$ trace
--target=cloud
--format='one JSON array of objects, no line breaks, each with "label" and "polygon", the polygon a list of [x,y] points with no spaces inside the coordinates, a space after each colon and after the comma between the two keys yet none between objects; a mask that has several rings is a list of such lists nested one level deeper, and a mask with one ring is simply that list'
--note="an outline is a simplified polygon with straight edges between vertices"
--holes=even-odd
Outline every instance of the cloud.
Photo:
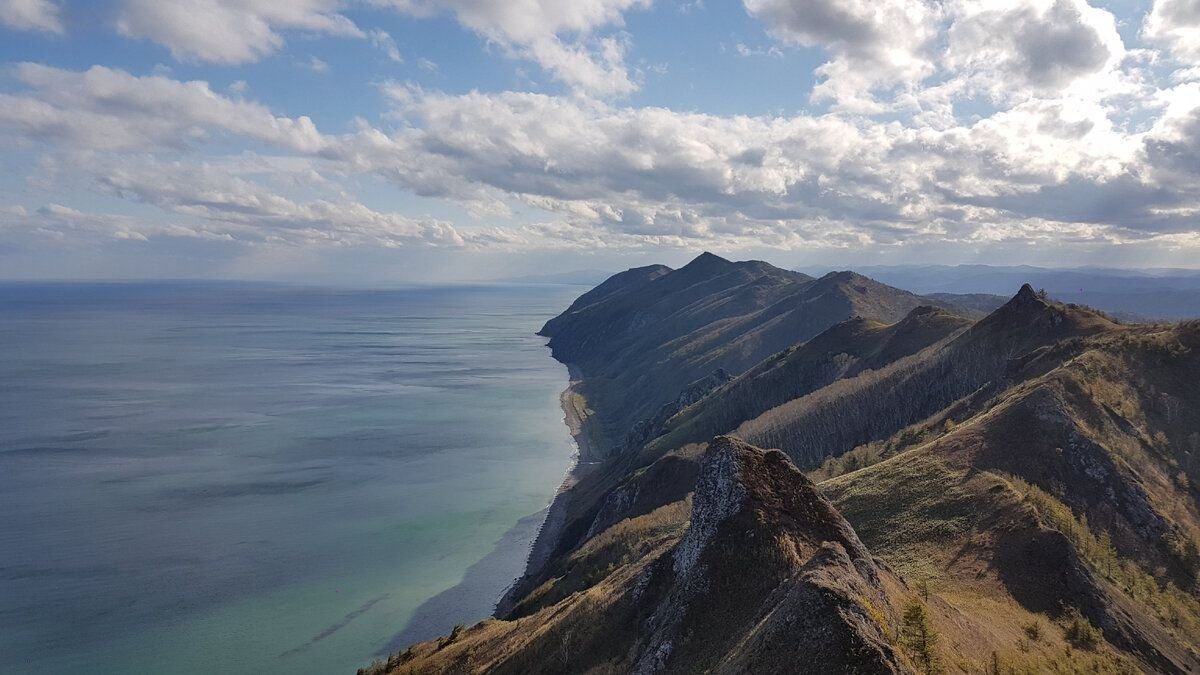
[{"label": "cloud", "polygon": [[[449,94],[395,82],[379,87],[393,107],[385,128],[361,120],[351,133],[323,134],[306,118],[281,117],[260,103],[225,97],[206,85],[97,67],[80,73],[27,64],[14,70],[22,89],[0,96],[0,124],[17,142],[46,144],[44,187],[61,191],[85,175],[87,188],[160,210],[172,225],[255,245],[496,247],[501,248],[773,247],[777,249],[1010,245],[1054,242],[1074,246],[1178,237],[1192,231],[1200,209],[1200,121],[1200,82],[1186,82],[1158,92],[1147,106],[1157,117],[1142,131],[1130,131],[1113,120],[1118,108],[1107,101],[1048,85],[1043,94],[1010,101],[984,115],[935,126],[838,112],[784,116],[729,116],[620,105],[587,97],[512,92]],[[352,186],[383,180],[402,193],[443,200],[478,217],[455,223],[372,208],[354,196]],[[276,154],[214,158],[204,154],[212,140],[247,139]],[[107,226],[159,237],[136,221],[112,221]]]},{"label": "cloud", "polygon": [[767,56],[774,58],[783,58],[783,52],[776,46],[754,48],[740,42],[734,45],[734,53],[738,56],[744,58]]},{"label": "cloud", "polygon": [[384,53],[389,60],[395,63],[403,63],[404,60],[393,38],[385,31],[381,29],[373,29],[368,32],[368,36],[374,46]]},{"label": "cloud", "polygon": [[384,176],[405,190],[459,201],[492,199],[544,210],[578,226],[587,225],[609,236],[647,241],[748,242],[784,247],[817,245],[900,245],[920,241],[968,243],[1018,237],[1046,242],[1057,228],[1075,240],[1122,241],[1193,230],[1200,204],[1190,197],[1200,186],[1200,125],[1200,85],[1192,83],[1174,94],[1173,113],[1150,134],[1128,134],[1111,121],[1107,105],[1073,98],[1028,100],[967,125],[935,129],[833,115],[775,117],[729,117],[627,107],[541,95],[519,93],[450,95],[406,89],[395,97],[409,126],[388,136],[375,132],[346,140],[331,151],[362,170]]},{"label": "cloud", "polygon": [[427,17],[444,11],[452,13],[460,24],[504,49],[514,57],[535,61],[552,76],[577,92],[600,96],[618,96],[630,94],[639,87],[624,62],[629,43],[621,37],[595,35],[599,29],[622,26],[624,14],[631,10],[648,7],[652,0],[530,0],[523,2],[482,2],[470,0],[370,0],[374,5],[390,7],[414,16]]},{"label": "cloud", "polygon": [[310,56],[309,60],[303,63],[304,67],[319,75],[324,75],[330,73],[330,67],[328,63],[314,56]]},{"label": "cloud", "polygon": [[283,31],[361,38],[366,35],[338,10],[343,4],[336,0],[199,0],[120,0],[116,28],[124,36],[151,40],[169,49],[177,60],[207,62],[230,65],[249,63],[278,51],[284,44]]},{"label": "cloud", "polygon": [[296,201],[280,195],[260,185],[206,164],[166,163],[143,161],[131,166],[110,165],[92,168],[99,190],[150,205],[180,216],[221,224],[233,239],[303,243],[375,244],[389,247],[415,244],[460,247],[468,242],[452,224],[431,219],[414,219],[394,213],[379,212],[351,199]]},{"label": "cloud", "polygon": [[831,59],[816,71],[823,80],[813,91],[813,99],[834,101],[846,109],[867,112],[878,110],[867,94],[878,89],[910,88],[935,71],[929,49],[937,33],[940,19],[938,7],[922,0],[814,0],[803,2],[788,0],[743,0],[749,14],[764,23],[769,33],[784,43],[825,49]]},{"label": "cloud", "polygon": [[1112,15],[1106,11],[1094,8],[1082,0],[1024,0],[997,4],[972,0],[951,6],[952,24],[948,31],[948,48],[944,63],[951,70],[977,76],[980,84],[996,99],[1012,95],[1025,96],[1057,92],[1079,79],[1100,73],[1115,66],[1124,56],[1125,50]]},{"label": "cloud", "polygon": [[7,27],[18,30],[46,32],[60,34],[64,32],[60,8],[54,0],[0,0],[0,23]]},{"label": "cloud", "polygon": [[1185,63],[1200,63],[1200,4],[1191,0],[1154,0],[1150,11],[1144,19],[1141,37],[1151,43],[1161,45],[1167,49],[1171,56]]},{"label": "cloud", "polygon": [[306,152],[318,151],[325,142],[309,118],[277,117],[260,104],[226,98],[214,92],[207,83],[200,81],[182,82],[162,76],[139,76],[97,65],[82,73],[29,63],[17,65],[15,75],[28,91],[0,94],[0,127],[16,130],[26,137],[76,149],[128,149],[164,147],[182,148],[202,140],[215,131],[238,135],[260,142]]}]

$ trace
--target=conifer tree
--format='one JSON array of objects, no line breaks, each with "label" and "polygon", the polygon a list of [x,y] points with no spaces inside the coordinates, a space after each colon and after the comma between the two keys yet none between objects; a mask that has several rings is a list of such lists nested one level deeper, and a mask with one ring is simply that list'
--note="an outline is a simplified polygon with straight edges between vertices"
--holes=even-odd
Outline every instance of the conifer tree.
[{"label": "conifer tree", "polygon": [[939,662],[935,651],[938,635],[929,622],[927,613],[923,605],[918,602],[912,602],[905,611],[903,617],[902,640],[904,646],[909,651],[921,672],[927,675],[940,672]]}]

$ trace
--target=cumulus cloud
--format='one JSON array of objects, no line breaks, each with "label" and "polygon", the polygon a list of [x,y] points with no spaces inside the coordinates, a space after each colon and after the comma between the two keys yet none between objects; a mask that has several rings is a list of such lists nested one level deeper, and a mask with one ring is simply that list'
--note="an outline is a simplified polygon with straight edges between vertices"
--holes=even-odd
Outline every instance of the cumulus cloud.
[{"label": "cumulus cloud", "polygon": [[[1084,212],[1058,213],[1064,221],[1096,226],[1079,232],[1108,236],[1127,226],[1162,233],[1177,231],[1198,212],[1182,210],[1144,168],[1147,158],[1143,140],[1114,127],[1104,106],[1070,99],[1029,101],[970,125],[936,129],[850,119],[838,115],[746,118],[680,113],[662,109],[628,108],[541,95],[508,93],[453,96],[407,89],[395,95],[411,125],[389,136],[375,132],[347,140],[334,151],[363,171],[378,172],[408,190],[452,199],[506,197],[615,234],[703,241],[736,239],[791,247],[802,242],[894,242],[930,237],[969,242],[984,232],[1048,233],[1055,214],[1044,207],[1054,189],[1070,190],[1077,202],[1099,205]],[[1139,196],[1122,209],[1105,212],[1106,195],[1124,184],[1122,194]],[[1176,210],[1168,220],[1156,213],[1168,206]]]},{"label": "cumulus cloud", "polygon": [[0,23],[7,27],[18,30],[63,33],[64,29],[61,18],[61,11],[59,5],[53,0],[0,0]]},{"label": "cumulus cloud", "polygon": [[770,33],[785,43],[825,49],[832,58],[816,72],[825,80],[814,89],[814,99],[834,101],[846,109],[869,112],[878,109],[868,95],[870,91],[881,88],[911,87],[934,72],[930,44],[939,31],[940,11],[936,5],[922,0],[817,0],[802,2],[787,0],[744,0],[745,7],[750,14],[764,23]]},{"label": "cumulus cloud", "polygon": [[536,62],[555,78],[577,91],[600,96],[617,96],[631,93],[639,87],[624,61],[628,44],[619,36],[597,36],[599,29],[622,26],[626,11],[650,6],[651,0],[530,0],[523,2],[481,2],[474,0],[369,0],[375,5],[392,7],[410,15],[425,17],[447,11],[453,14],[459,23],[516,56]]},{"label": "cumulus cloud", "polygon": [[1109,12],[1092,7],[1082,0],[1025,0],[999,3],[971,0],[950,7],[953,22],[948,31],[948,47],[945,62],[948,68],[977,76],[986,90],[996,99],[1016,94],[1023,96],[1053,93],[1065,88],[1077,80],[1105,71],[1120,62],[1126,51],[1116,30],[1115,19]]},{"label": "cumulus cloud", "polygon": [[252,62],[277,51],[284,45],[283,31],[362,38],[366,35],[338,10],[344,4],[337,0],[196,0],[121,0],[117,20],[117,29],[124,36],[152,40],[170,50],[175,59],[186,61],[200,61],[224,64],[239,64]]},{"label": "cumulus cloud", "polygon": [[23,136],[73,148],[124,149],[169,146],[179,148],[202,140],[213,132],[223,132],[278,146],[310,152],[319,150],[325,142],[309,118],[277,117],[260,104],[227,98],[214,92],[207,83],[201,81],[183,82],[162,76],[135,76],[120,70],[96,66],[82,73],[29,63],[17,65],[14,75],[28,90],[0,95],[0,126],[20,132]]},{"label": "cumulus cloud", "polygon": [[1154,0],[1150,11],[1146,16],[1142,29],[1142,36],[1150,42],[1164,46],[1173,57],[1187,63],[1200,63],[1200,4],[1192,0]]},{"label": "cumulus cloud", "polygon": [[[1200,162],[1191,148],[1200,146],[1200,83],[1185,83],[1163,94],[1165,112],[1150,132],[1130,135],[1112,122],[1103,103],[1067,97],[1028,99],[974,122],[937,129],[835,114],[776,117],[724,116],[612,105],[594,99],[511,92],[451,95],[399,84],[384,85],[397,125],[390,132],[364,124],[352,134],[322,135],[310,121],[277,116],[260,103],[222,97],[204,84],[95,68],[81,73],[27,64],[15,71],[28,90],[0,97],[0,125],[75,154],[60,165],[93,176],[93,189],[159,208],[175,217],[220,224],[238,240],[267,233],[281,241],[368,241],[386,246],[411,244],[541,246],[556,238],[565,246],[606,236],[612,242],[768,245],[776,246],[892,244],[930,239],[966,242],[994,236],[1046,236],[1052,222],[1073,223],[1081,236],[1114,237],[1183,231],[1200,210],[1184,193],[1196,193]],[[455,225],[371,210],[324,177],[328,174],[383,178],[405,192],[453,201],[493,221],[530,208],[550,217],[537,226],[463,230]],[[248,138],[288,154],[245,168],[157,158],[201,145],[221,134]],[[253,174],[291,177],[304,192],[329,191],[327,196],[297,200],[248,177]],[[1053,206],[1069,196],[1072,210]],[[1116,194],[1124,206],[1111,208]]]}]

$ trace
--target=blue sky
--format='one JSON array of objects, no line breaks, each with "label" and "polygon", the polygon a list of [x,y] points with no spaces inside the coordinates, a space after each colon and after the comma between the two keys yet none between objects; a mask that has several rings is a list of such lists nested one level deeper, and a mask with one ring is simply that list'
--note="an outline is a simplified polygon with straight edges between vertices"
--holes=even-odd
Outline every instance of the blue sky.
[{"label": "blue sky", "polygon": [[498,4],[479,0],[106,0],[0,0],[0,277],[208,277],[393,282],[462,280],[684,260],[703,249],[794,265],[998,262],[1049,265],[1196,266],[1200,181],[1200,12],[1185,0],[748,0],[528,0]]}]

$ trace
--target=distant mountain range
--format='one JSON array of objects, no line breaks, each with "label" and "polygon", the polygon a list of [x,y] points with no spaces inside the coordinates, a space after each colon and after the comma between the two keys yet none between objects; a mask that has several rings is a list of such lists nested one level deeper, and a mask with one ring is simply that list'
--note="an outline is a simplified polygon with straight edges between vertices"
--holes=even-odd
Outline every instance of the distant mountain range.
[{"label": "distant mountain range", "polygon": [[497,618],[412,647],[362,672],[632,673],[1199,672],[1200,657],[1200,322],[1126,325],[1088,307],[1058,302],[1049,276],[1016,285],[997,303],[982,285],[945,292],[932,281],[923,297],[849,271],[812,276],[757,262],[731,262],[706,253],[678,270],[653,265],[617,274],[591,290],[543,328],[556,358],[572,366],[606,449],[585,458],[555,503],[529,569],[497,607]]},{"label": "distant mountain range", "polygon": [[[1135,270],[1097,267],[1091,268],[1055,269],[1027,266],[992,266],[988,265],[924,266],[868,266],[856,268],[856,272],[880,282],[977,315],[989,313],[1009,298],[1015,289],[1027,283],[1033,288],[1046,290],[1054,299],[1067,303],[1088,305],[1129,321],[1176,320],[1200,317],[1200,270],[1176,269]],[[595,286],[611,275],[596,269],[556,274],[527,276],[503,280],[510,283],[564,284]],[[827,274],[829,269],[801,269],[806,276],[819,277]]]},{"label": "distant mountain range", "polygon": [[1044,289],[1054,298],[1063,302],[1088,305],[1125,318],[1141,320],[1199,318],[1200,314],[1200,271],[1179,269],[1133,270],[1104,268],[1052,269],[1024,266],[959,265],[952,266],[867,266],[858,271],[882,282],[923,294],[951,293],[1009,295],[1013,289],[1026,282],[1036,289]]}]

